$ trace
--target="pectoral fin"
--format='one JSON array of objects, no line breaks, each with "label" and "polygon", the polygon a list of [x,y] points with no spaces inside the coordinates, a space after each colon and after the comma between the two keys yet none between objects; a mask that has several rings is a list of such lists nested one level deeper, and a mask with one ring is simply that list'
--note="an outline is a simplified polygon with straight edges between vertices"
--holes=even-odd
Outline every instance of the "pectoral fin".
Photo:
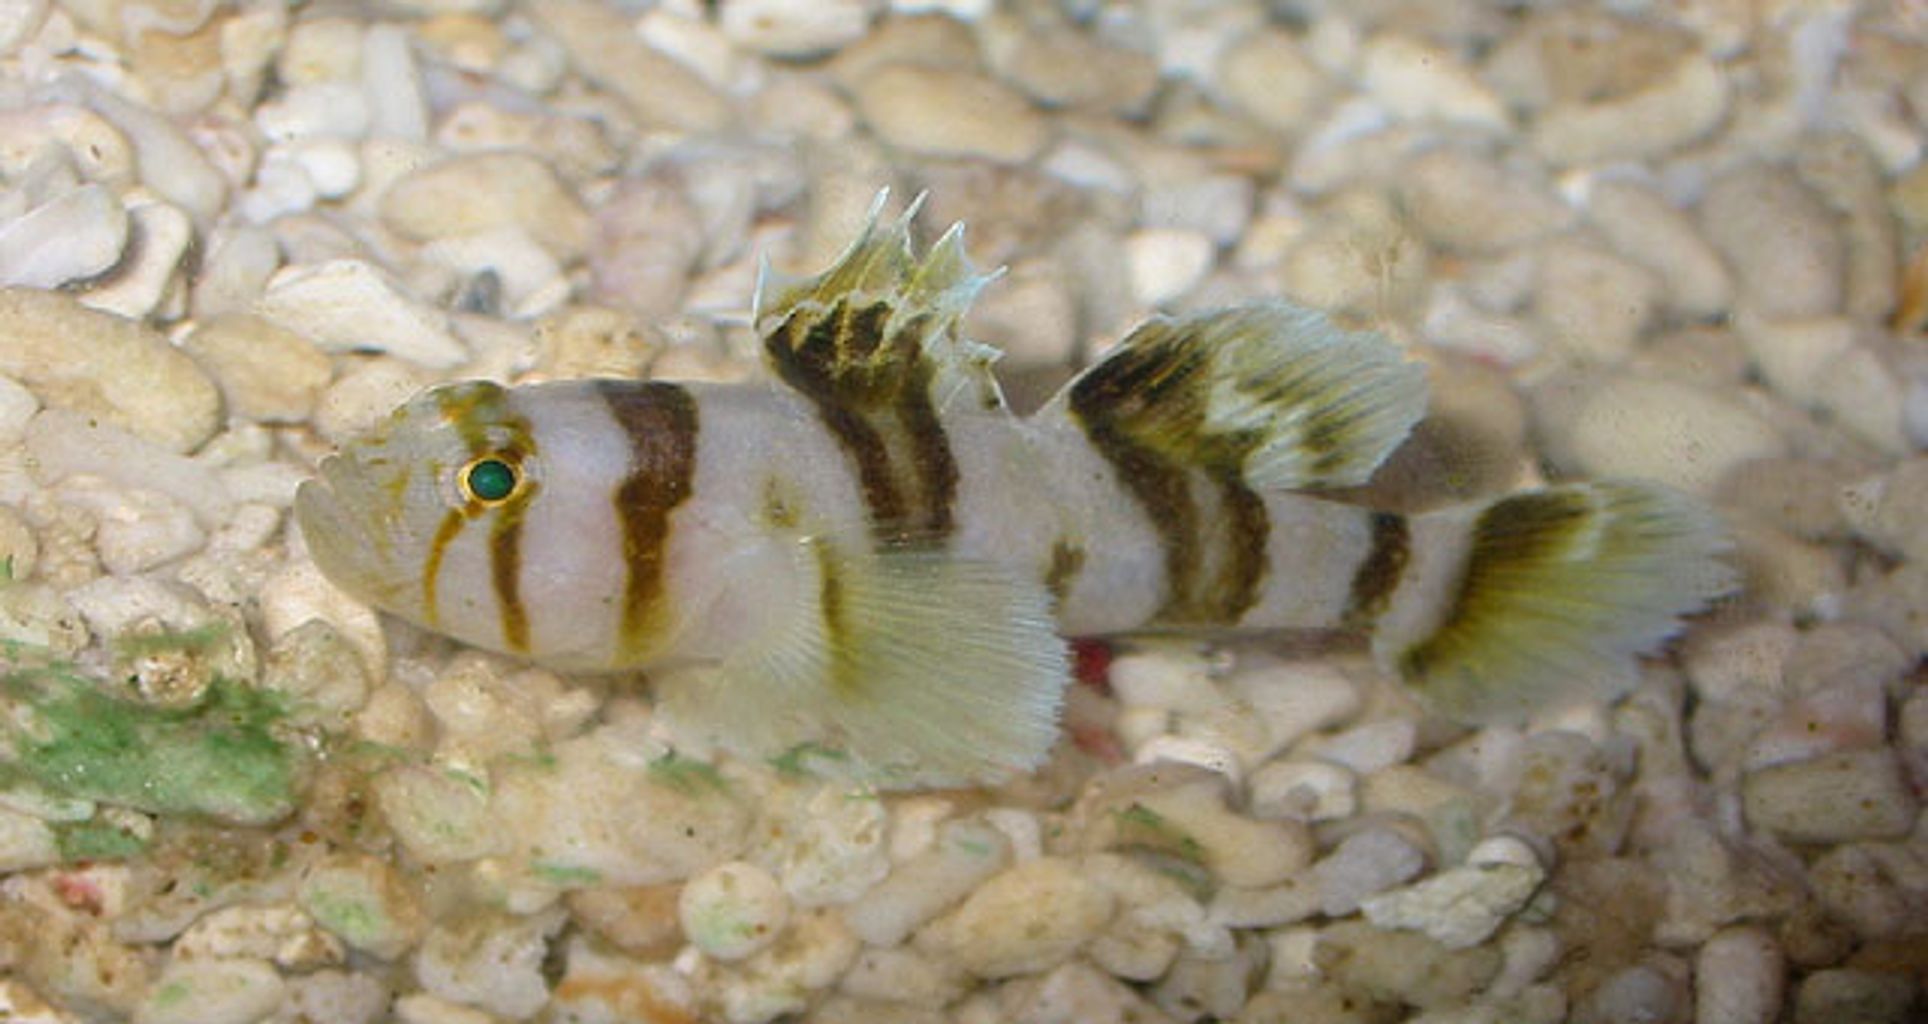
[{"label": "pectoral fin", "polygon": [[672,731],[748,756],[770,758],[806,743],[824,744],[848,754],[866,780],[883,787],[993,783],[1040,765],[1057,734],[1057,716],[1069,670],[1064,643],[1055,633],[1046,589],[990,564],[956,560],[937,550],[897,549],[874,553],[857,543],[813,537],[796,541],[794,605],[764,636],[720,663],[673,675],[658,683],[659,707]]}]

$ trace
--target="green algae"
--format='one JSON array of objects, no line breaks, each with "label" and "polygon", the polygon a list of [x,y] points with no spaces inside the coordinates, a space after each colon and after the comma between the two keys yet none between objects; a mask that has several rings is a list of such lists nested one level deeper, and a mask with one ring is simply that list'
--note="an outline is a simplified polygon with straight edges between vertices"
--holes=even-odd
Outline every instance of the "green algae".
[{"label": "green algae", "polygon": [[218,677],[190,706],[161,707],[110,695],[93,682],[62,671],[48,670],[16,674],[0,685],[17,710],[11,723],[2,727],[15,757],[0,768],[0,782],[8,776],[30,780],[56,795],[102,801],[152,813],[199,815],[237,824],[265,824],[292,812],[299,766],[299,753],[274,731],[287,712],[279,696]]},{"label": "green algae", "polygon": [[52,826],[58,848],[63,862],[100,861],[122,860],[143,853],[149,847],[149,840],[138,834],[104,821],[92,820],[83,822],[60,823]]}]

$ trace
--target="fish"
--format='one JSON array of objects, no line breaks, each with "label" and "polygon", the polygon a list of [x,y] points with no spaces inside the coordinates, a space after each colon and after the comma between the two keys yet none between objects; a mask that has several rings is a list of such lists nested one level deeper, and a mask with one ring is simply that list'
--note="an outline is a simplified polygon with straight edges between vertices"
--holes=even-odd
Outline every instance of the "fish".
[{"label": "fish", "polygon": [[568,673],[642,673],[668,733],[693,749],[771,759],[809,746],[836,753],[880,788],[995,784],[1036,769],[1052,749],[1070,670],[1067,637],[1231,636],[1303,629],[1353,632],[1428,711],[1465,724],[1514,721],[1566,701],[1612,698],[1632,686],[1636,661],[1735,585],[1725,530],[1705,504],[1658,484],[1627,479],[1565,483],[1415,515],[1369,508],[1331,493],[1365,483],[1426,414],[1425,368],[1380,332],[1344,329],[1324,313],[1277,298],[1146,320],[1028,416],[1009,409],[992,372],[997,350],[966,339],[959,323],[991,280],[966,257],[961,223],[919,254],[910,235],[917,207],[886,221],[880,200],[856,240],[822,273],[794,278],[763,269],[750,316],[769,374],[739,384],[622,379],[455,383],[427,390],[329,457],[298,490],[293,511],[314,564],[344,592],[430,632]]}]

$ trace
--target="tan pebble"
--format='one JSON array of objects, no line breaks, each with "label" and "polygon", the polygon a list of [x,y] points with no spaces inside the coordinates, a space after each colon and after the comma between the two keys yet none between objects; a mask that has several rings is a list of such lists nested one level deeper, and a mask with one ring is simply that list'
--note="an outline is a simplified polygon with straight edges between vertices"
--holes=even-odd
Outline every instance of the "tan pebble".
[{"label": "tan pebble", "polygon": [[1658,276],[1670,306],[1688,317],[1708,317],[1728,309],[1733,286],[1719,255],[1701,235],[1691,219],[1651,189],[1631,181],[1609,180],[1595,183],[1587,197],[1588,218],[1622,256],[1648,268]]},{"label": "tan pebble", "polygon": [[146,106],[132,102],[100,87],[88,92],[88,106],[112,124],[128,139],[134,152],[141,182],[164,198],[186,209],[200,225],[212,221],[224,206],[230,188],[225,177],[195,141],[168,117]]},{"label": "tan pebble", "polygon": [[981,59],[977,40],[966,23],[947,17],[918,14],[892,17],[881,21],[871,33],[840,51],[827,65],[828,73],[847,88],[853,88],[878,69],[895,64],[910,64],[923,67],[963,72],[980,70]]},{"label": "tan pebble", "polygon": [[981,977],[996,978],[1041,972],[1063,962],[1098,934],[1112,918],[1115,898],[1084,875],[1074,862],[1055,857],[1047,857],[1014,866],[984,883],[953,913],[933,923],[918,941],[945,953],[966,970]]},{"label": "tan pebble", "polygon": [[551,376],[564,379],[588,377],[639,378],[661,346],[661,339],[646,330],[632,314],[600,306],[572,305],[553,312],[536,323],[535,334],[539,370]]},{"label": "tan pebble", "polygon": [[277,63],[279,78],[290,87],[324,82],[356,80],[360,76],[364,26],[357,18],[323,16],[302,20],[291,28]]},{"label": "tan pebble", "polygon": [[1039,153],[1049,141],[1051,130],[1048,121],[1019,94],[994,80],[962,72],[903,65],[882,68],[860,81],[856,88],[857,105],[865,120],[883,141],[897,147],[930,156],[977,157],[1001,163],[1021,163]]},{"label": "tan pebble", "polygon": [[1156,59],[1145,53],[1107,45],[1085,32],[1069,30],[1038,31],[1012,17],[986,22],[985,32],[993,25],[1005,26],[1009,39],[996,63],[1001,73],[1038,102],[1048,107],[1092,109],[1127,116],[1141,114],[1160,83]]},{"label": "tan pebble", "polygon": [[332,586],[310,562],[292,563],[265,583],[259,595],[263,627],[271,639],[278,638],[316,617],[327,622],[359,651],[371,679],[380,680],[387,675],[387,645],[381,622],[375,612],[350,598]]},{"label": "tan pebble", "polygon": [[1234,106],[1265,126],[1289,134],[1300,134],[1308,130],[1314,117],[1336,89],[1323,70],[1310,60],[1290,34],[1273,28],[1251,33],[1226,50],[1220,58],[1216,72],[1217,86]]},{"label": "tan pebble", "polygon": [[26,385],[45,404],[100,417],[173,452],[188,452],[212,436],[219,424],[220,398],[213,384],[192,361],[172,347],[161,335],[123,318],[85,308],[70,296],[24,289],[0,289],[0,370]]},{"label": "tan pebble", "polygon": [[184,34],[155,30],[135,34],[127,51],[130,68],[147,84],[151,100],[158,109],[173,115],[183,115],[201,111],[219,97],[226,84],[226,78],[220,57],[222,28],[219,22],[211,21],[197,30]]},{"label": "tan pebble", "polygon": [[24,580],[31,577],[38,561],[38,541],[32,529],[16,509],[8,505],[0,505],[0,577],[8,581]]},{"label": "tan pebble", "polygon": [[85,108],[63,103],[51,103],[29,108],[0,112],[0,172],[17,181],[50,145],[60,147],[84,181],[125,187],[135,176],[134,152],[130,139],[106,119]]},{"label": "tan pebble", "polygon": [[626,18],[616,10],[583,0],[551,0],[527,12],[563,43],[581,74],[620,96],[644,128],[702,132],[722,130],[735,116],[729,100],[694,72],[639,40]]},{"label": "tan pebble", "polygon": [[508,42],[495,19],[475,13],[451,12],[430,17],[416,24],[414,30],[416,38],[438,59],[469,71],[486,72],[494,68],[508,50]]},{"label": "tan pebble", "polygon": [[1793,842],[1832,843],[1860,839],[1898,838],[1908,833],[1915,821],[1917,802],[1901,774],[1896,754],[1888,748],[1840,752],[1805,761],[1776,765],[1750,773],[1742,782],[1742,798],[1749,824]]},{"label": "tan pebble", "polygon": [[1532,146],[1545,159],[1560,166],[1651,158],[1679,148],[1710,133],[1725,117],[1731,98],[1727,72],[1707,56],[1696,54],[1686,57],[1638,91],[1594,102],[1560,103],[1541,113],[1531,128]]},{"label": "tan pebble", "polygon": [[48,0],[17,0],[0,5],[0,55],[11,53],[15,47],[30,37],[39,27],[46,15],[49,4]]},{"label": "tan pebble", "polygon": [[1402,204],[1418,231],[1429,240],[1451,249],[1481,253],[1499,252],[1553,231],[1571,221],[1573,214],[1543,182],[1502,167],[1483,156],[1460,148],[1442,147],[1417,156],[1404,171],[1401,184]]},{"label": "tan pebble", "polygon": [[286,998],[286,983],[272,965],[260,959],[243,958],[174,961],[162,972],[132,1015],[135,1024],[252,1024],[269,1016]]},{"label": "tan pebble", "polygon": [[1014,265],[968,311],[964,327],[965,335],[1003,350],[1009,366],[1070,366],[1078,339],[1078,307],[1057,265],[1047,261],[1033,261]]},{"label": "tan pebble", "polygon": [[624,951],[645,959],[666,959],[677,951],[684,942],[678,907],[681,885],[673,883],[619,888],[595,888],[574,890],[566,895],[565,901],[575,921]]},{"label": "tan pebble", "polygon": [[384,224],[402,235],[420,241],[477,233],[506,225],[521,228],[562,260],[580,257],[590,241],[590,215],[547,165],[535,158],[521,153],[483,153],[454,157],[409,174],[392,184],[382,199],[381,213]]},{"label": "tan pebble", "polygon": [[331,443],[340,444],[366,431],[429,383],[431,378],[418,368],[396,358],[379,358],[357,364],[347,370],[322,393],[315,408],[314,421],[318,433]]},{"label": "tan pebble", "polygon": [[1776,319],[1822,316],[1839,310],[1843,299],[1845,244],[1834,216],[1807,187],[1785,169],[1757,164],[1743,166],[1720,177],[1709,188],[1696,211],[1705,234],[1725,258],[1735,274],[1739,300],[1753,313]]},{"label": "tan pebble", "polygon": [[1652,316],[1661,287],[1660,281],[1646,269],[1588,242],[1564,237],[1543,247],[1540,278],[1532,309],[1546,340],[1571,359],[1582,362],[1618,363],[1632,354]]},{"label": "tan pebble", "polygon": [[1558,459],[1589,475],[1646,477],[1697,493],[1709,494],[1732,469],[1754,459],[1784,455],[1788,447],[1770,422],[1742,402],[1725,394],[1675,381],[1631,376],[1617,376],[1594,382],[1576,394],[1535,396],[1535,418],[1541,430],[1551,434]]}]

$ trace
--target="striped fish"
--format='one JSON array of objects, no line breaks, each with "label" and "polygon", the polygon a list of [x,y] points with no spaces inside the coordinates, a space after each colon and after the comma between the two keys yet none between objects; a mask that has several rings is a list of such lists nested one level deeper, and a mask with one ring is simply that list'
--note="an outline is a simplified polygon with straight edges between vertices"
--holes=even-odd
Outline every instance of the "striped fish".
[{"label": "striped fish", "polygon": [[920,258],[908,239],[911,214],[885,225],[874,215],[862,235],[826,273],[759,283],[755,322],[774,381],[726,386],[634,380],[456,384],[428,391],[331,458],[299,492],[295,510],[316,564],[348,593],[429,630],[569,672],[647,671],[671,733],[692,744],[769,757],[806,743],[838,747],[882,785],[994,782],[1038,765],[1052,743],[1068,667],[1064,636],[1311,629],[1363,631],[1380,661],[1436,712],[1467,722],[1515,718],[1559,700],[1612,695],[1631,678],[1632,659],[1733,583],[1715,518],[1691,500],[1648,483],[1600,482],[1555,487],[1412,517],[1323,500],[1317,492],[1364,483],[1424,413],[1424,372],[1381,335],[1343,331],[1314,311],[1277,301],[1146,322],[1029,418],[1008,412],[989,370],[995,352],[960,338],[958,321],[989,277],[972,270],[956,227]]}]

